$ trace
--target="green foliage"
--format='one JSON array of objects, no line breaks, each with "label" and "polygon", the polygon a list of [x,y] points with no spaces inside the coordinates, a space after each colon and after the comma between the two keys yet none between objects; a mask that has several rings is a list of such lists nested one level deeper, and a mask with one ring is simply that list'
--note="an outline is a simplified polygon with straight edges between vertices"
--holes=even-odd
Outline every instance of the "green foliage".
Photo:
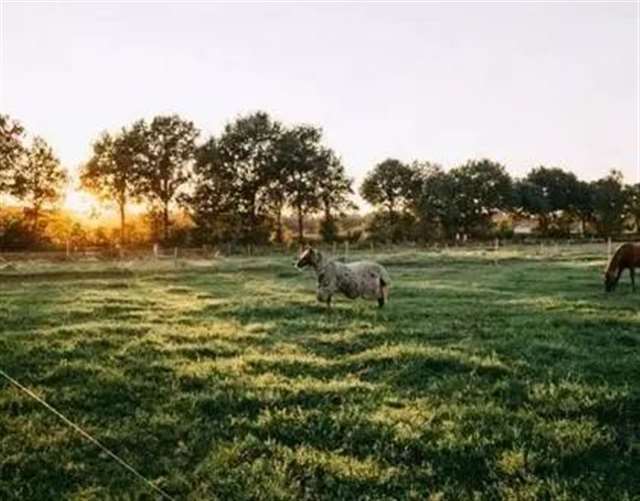
[{"label": "green foliage", "polygon": [[[334,241],[337,234],[337,229],[336,216],[343,216],[347,210],[356,210],[357,206],[351,199],[353,192],[352,184],[353,180],[347,176],[344,165],[341,160],[332,150],[325,148],[322,152],[325,158],[321,164],[323,168],[318,180],[319,197],[323,212],[322,227],[326,229],[323,231],[323,239],[328,242]],[[332,228],[330,232],[326,228]]]},{"label": "green foliage", "polygon": [[96,196],[101,200],[106,202],[115,201],[119,211],[120,219],[120,239],[121,243],[126,240],[125,235],[126,221],[125,212],[127,203],[131,200],[136,200],[143,191],[139,178],[140,174],[137,162],[137,158],[142,148],[133,133],[123,128],[115,137],[105,132],[93,145],[93,154],[89,161],[80,168],[80,181],[83,188]]},{"label": "green foliage", "polygon": [[271,233],[275,232],[275,241],[282,242],[284,235],[283,214],[286,209],[293,210],[297,220],[298,240],[304,239],[304,218],[322,208],[326,219],[350,205],[348,196],[351,192],[351,181],[346,177],[343,166],[333,151],[321,144],[322,130],[312,126],[285,127],[261,111],[228,124],[220,138],[212,138],[199,148],[195,166],[195,188],[193,194],[183,200],[192,213],[198,227],[196,231],[204,237],[208,234],[212,240],[228,238],[247,243],[265,243]]},{"label": "green foliage", "polygon": [[604,236],[619,235],[622,231],[624,223],[625,209],[627,205],[627,193],[623,185],[621,172],[612,171],[608,176],[593,183],[593,191],[592,200],[595,222],[598,233]]},{"label": "green foliage", "polygon": [[430,165],[421,171],[419,190],[414,191],[414,211],[419,217],[422,227],[421,231],[425,240],[442,237],[452,239],[459,234],[475,236],[487,236],[493,224],[492,219],[498,212],[511,210],[513,203],[513,191],[512,180],[503,166],[486,159],[478,161],[471,161],[446,173],[438,165]]},{"label": "green foliage", "polygon": [[372,214],[367,229],[369,239],[380,243],[416,241],[419,237],[417,231],[416,220],[412,213],[404,212],[391,216],[388,212],[382,211],[378,211]]},{"label": "green foliage", "polygon": [[23,137],[24,129],[20,123],[12,119],[7,115],[0,114],[0,194],[10,191],[13,184],[13,179],[25,152],[25,148],[23,144]]},{"label": "green foliage", "polygon": [[[313,277],[293,270],[290,257],[218,260],[207,272],[194,264],[138,264],[132,269],[103,264],[65,265],[33,264],[0,273],[0,366],[77,422],[177,499],[591,499],[634,499],[640,496],[640,399],[637,354],[640,342],[637,297],[624,282],[614,297],[603,295],[600,273],[604,264],[604,248],[571,247],[573,255],[542,260],[529,249],[483,252],[399,253],[376,256],[389,268],[394,282],[389,306],[380,312],[371,302],[339,300],[330,316],[315,301]],[[0,384],[0,499],[150,499],[154,494],[141,482],[37,404],[2,380]]]},{"label": "green foliage", "polygon": [[195,154],[195,142],[199,134],[198,130],[191,121],[184,120],[177,115],[157,116],[148,124],[143,120],[136,122],[127,135],[127,141],[135,154],[136,166],[136,191],[148,200],[150,204],[156,204],[160,206],[162,213],[162,233],[164,241],[168,239],[170,222],[169,218],[170,206],[179,195],[189,180],[191,164]]},{"label": "green foliage", "polygon": [[416,187],[419,183],[420,171],[414,166],[407,165],[396,159],[388,159],[374,166],[372,171],[367,174],[360,188],[361,197],[375,207],[386,211],[386,215],[377,214],[368,230],[382,241],[389,239],[396,241],[407,239],[408,235],[403,231],[405,227],[404,223],[408,216],[411,209],[414,205]]},{"label": "green foliage", "polygon": [[26,250],[36,248],[39,242],[38,235],[34,232],[32,227],[26,219],[20,214],[14,212],[4,211],[0,213],[0,249],[4,251],[15,251]]},{"label": "green foliage", "polygon": [[513,205],[513,190],[512,181],[504,166],[487,159],[483,159],[479,161],[470,161],[465,164],[450,171],[449,175],[453,177],[455,184],[455,197],[451,203],[454,205],[460,224],[460,229],[464,234],[476,236],[486,234],[488,229],[492,226],[492,216],[501,211],[509,211]]},{"label": "green foliage", "polygon": [[626,191],[625,199],[627,204],[626,206],[625,213],[632,219],[633,227],[636,232],[640,232],[640,183],[639,183],[625,187]]},{"label": "green foliage", "polygon": [[329,216],[322,219],[320,229],[320,233],[323,241],[330,243],[338,241],[338,226],[333,216]]},{"label": "green foliage", "polygon": [[219,138],[211,140],[199,150],[196,165],[196,195],[191,204],[198,216],[197,223],[204,222],[208,219],[221,230],[220,234],[224,235],[226,231],[232,234],[234,240],[250,243],[264,243],[269,237],[269,214],[274,195],[278,194],[274,185],[274,174],[276,170],[276,143],[282,127],[280,123],[273,121],[266,113],[258,112],[254,114],[242,117],[227,125]]},{"label": "green foliage", "polygon": [[32,225],[33,231],[40,230],[41,217],[43,210],[60,199],[64,188],[69,179],[65,170],[49,145],[41,137],[35,137],[26,154],[25,161],[19,167],[14,176],[13,185],[13,194],[26,204],[25,212]]},{"label": "green foliage", "polygon": [[575,175],[558,168],[547,168],[542,166],[532,170],[517,186],[517,205],[524,213],[538,218],[539,231],[544,235],[549,235],[553,233],[568,234],[569,228],[561,224],[563,220],[561,217],[564,213],[569,214],[578,207],[582,207],[585,194],[584,185],[581,185]]},{"label": "green foliage", "polygon": [[283,130],[277,140],[276,151],[276,164],[277,174],[276,191],[281,190],[284,195],[286,202],[296,213],[298,224],[298,241],[304,242],[304,218],[306,214],[318,210],[321,202],[318,187],[319,181],[327,170],[327,157],[324,153],[320,143],[323,132],[318,128],[310,126],[297,126],[290,129]]},{"label": "green foliage", "polygon": [[405,164],[396,159],[387,159],[374,167],[372,171],[368,173],[363,182],[360,189],[360,193],[363,198],[372,205],[386,209],[392,219],[394,213],[408,208],[411,204],[416,172],[412,167]]},{"label": "green foliage", "polygon": [[458,188],[455,178],[449,174],[444,172],[440,167],[436,166],[422,177],[422,183],[414,204],[414,210],[419,216],[423,229],[422,235],[425,240],[438,239],[443,237],[447,239],[453,239],[460,230],[461,226],[461,219],[457,204],[453,203],[458,193]]}]

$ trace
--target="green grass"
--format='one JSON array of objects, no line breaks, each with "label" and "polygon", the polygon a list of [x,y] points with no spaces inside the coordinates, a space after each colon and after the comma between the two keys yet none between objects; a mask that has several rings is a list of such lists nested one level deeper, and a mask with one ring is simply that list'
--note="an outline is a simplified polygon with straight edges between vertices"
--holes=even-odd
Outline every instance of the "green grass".
[{"label": "green grass", "polygon": [[[197,263],[49,265],[40,263],[0,273],[0,367],[29,387],[178,499],[555,499],[640,499],[640,293],[632,295],[627,277],[614,294],[605,295],[600,280],[604,259],[586,248],[576,248],[569,253],[528,251],[415,253],[406,251],[377,257],[388,266],[394,282],[390,305],[380,312],[374,302],[339,300],[330,316],[315,301],[313,276],[293,270],[290,258],[227,259],[208,266]],[[154,499],[151,490],[38,404],[4,381],[0,381],[0,499]]]}]

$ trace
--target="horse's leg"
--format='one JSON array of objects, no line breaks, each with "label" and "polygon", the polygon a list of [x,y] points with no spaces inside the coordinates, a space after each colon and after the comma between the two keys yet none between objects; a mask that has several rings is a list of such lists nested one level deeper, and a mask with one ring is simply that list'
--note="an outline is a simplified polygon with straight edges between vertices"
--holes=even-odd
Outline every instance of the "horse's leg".
[{"label": "horse's leg", "polygon": [[635,269],[632,265],[629,269],[631,279],[632,287],[632,291],[634,292],[636,291],[635,282]]},{"label": "horse's leg", "polygon": [[623,269],[622,267],[618,267],[616,277],[614,284],[614,286],[617,284],[623,271]]}]

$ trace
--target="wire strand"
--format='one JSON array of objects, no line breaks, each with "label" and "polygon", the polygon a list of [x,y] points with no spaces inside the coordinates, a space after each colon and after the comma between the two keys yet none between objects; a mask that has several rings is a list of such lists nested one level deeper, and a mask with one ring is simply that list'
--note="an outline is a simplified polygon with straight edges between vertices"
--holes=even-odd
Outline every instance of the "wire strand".
[{"label": "wire strand", "polygon": [[154,484],[139,472],[132,466],[83,429],[78,425],[74,423],[60,412],[41,398],[28,388],[24,386],[16,380],[0,369],[0,373],[4,378],[38,402],[72,428],[104,452],[118,463],[124,468],[130,472],[150,487],[164,498],[172,501],[176,500],[162,489]]}]

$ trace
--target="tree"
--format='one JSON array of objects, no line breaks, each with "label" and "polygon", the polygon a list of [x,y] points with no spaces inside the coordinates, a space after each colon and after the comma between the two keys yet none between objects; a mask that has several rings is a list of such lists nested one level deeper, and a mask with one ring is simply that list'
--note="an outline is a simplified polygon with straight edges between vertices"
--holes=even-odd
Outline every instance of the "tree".
[{"label": "tree", "polygon": [[133,147],[140,153],[136,156],[139,174],[136,178],[137,191],[148,200],[151,205],[157,204],[161,206],[163,236],[166,241],[169,237],[169,229],[170,223],[169,216],[171,204],[177,197],[190,178],[190,167],[195,154],[195,141],[199,133],[192,122],[184,120],[175,114],[168,116],[156,116],[149,125],[143,120],[136,122],[130,131]]},{"label": "tree", "polygon": [[51,148],[41,137],[35,137],[31,146],[27,152],[25,162],[16,173],[13,190],[13,194],[27,204],[26,213],[32,224],[32,230],[37,231],[42,210],[49,204],[56,202],[62,196],[62,191],[67,182],[67,175]]},{"label": "tree", "polygon": [[319,128],[303,125],[283,130],[276,143],[276,164],[275,162],[276,174],[280,187],[284,191],[286,203],[295,211],[297,219],[298,239],[302,243],[304,239],[304,219],[305,215],[318,209],[320,205],[318,183],[323,174],[327,169],[327,157],[322,155],[320,141],[323,134]]},{"label": "tree", "polygon": [[24,130],[20,123],[11,119],[9,116],[0,114],[0,194],[10,191],[14,175],[25,152],[25,149],[22,143]]},{"label": "tree", "polygon": [[624,222],[625,210],[627,203],[627,193],[624,187],[622,175],[619,171],[612,170],[608,176],[593,183],[593,206],[596,228],[600,235],[608,237],[619,233],[623,230]]},{"label": "tree", "polygon": [[347,178],[340,160],[331,149],[325,147],[321,144],[322,130],[312,126],[297,126],[283,130],[277,144],[277,158],[275,179],[283,191],[286,204],[293,209],[297,217],[298,240],[304,242],[304,217],[322,208],[324,215],[322,226],[324,235],[328,238],[335,238],[336,229],[332,211],[338,211],[348,206],[348,196],[352,193],[351,181]]},{"label": "tree", "polygon": [[569,219],[561,216],[571,215],[576,209],[575,194],[583,194],[580,188],[578,178],[572,173],[566,172],[559,168],[548,168],[541,166],[534,169],[521,181],[517,185],[517,204],[522,212],[538,218],[538,225],[540,232],[544,235],[548,235],[553,231],[568,233],[569,229],[566,224]]},{"label": "tree", "polygon": [[284,195],[278,168],[276,143],[281,135],[282,125],[278,122],[271,119],[267,113],[258,112],[251,115],[240,117],[227,125],[219,138],[213,139],[198,149],[196,167],[196,185],[195,194],[189,205],[192,212],[200,214],[200,219],[215,216],[232,232],[233,238],[245,242],[257,243],[267,241],[269,234],[269,216],[274,206],[274,200],[281,199]]},{"label": "tree", "polygon": [[211,137],[207,142],[198,148],[194,168],[194,189],[192,194],[182,196],[181,201],[190,213],[196,225],[196,239],[201,242],[207,243],[234,238],[239,225],[242,224],[235,208],[235,185],[237,180],[233,171],[223,168],[217,155],[219,151],[215,138]]},{"label": "tree", "polygon": [[457,233],[461,231],[462,222],[456,201],[458,190],[457,181],[454,176],[446,172],[439,166],[433,165],[429,170],[423,173],[418,191],[414,200],[414,209],[420,221],[422,237],[428,240],[431,233],[438,237],[440,232],[446,239],[453,239]]},{"label": "tree", "polygon": [[344,211],[358,208],[351,199],[351,195],[353,194],[352,179],[347,177],[344,166],[333,150],[326,148],[322,153],[325,157],[325,171],[318,181],[319,196],[320,202],[323,212],[323,217],[320,230],[323,240],[327,242],[335,241],[338,231],[337,225],[335,219],[335,212],[344,215]]},{"label": "tree", "polygon": [[627,200],[626,214],[632,219],[634,226],[635,232],[640,232],[640,183],[636,183],[638,184],[631,185],[626,188],[626,202]]},{"label": "tree", "polygon": [[128,201],[137,198],[137,183],[136,160],[138,150],[135,138],[125,128],[115,136],[105,133],[93,144],[93,154],[90,160],[81,168],[80,179],[82,187],[105,201],[114,200],[117,205],[120,218],[120,242],[125,243],[125,212]]},{"label": "tree", "polygon": [[411,189],[415,173],[414,169],[396,159],[388,159],[376,165],[372,171],[368,173],[363,182],[360,189],[360,194],[366,201],[375,206],[383,206],[388,213],[391,220],[394,218],[395,213],[409,206],[411,199]]},{"label": "tree", "polygon": [[461,231],[466,234],[484,234],[492,223],[492,217],[498,212],[510,209],[513,205],[513,183],[504,166],[487,159],[476,161],[469,161],[465,164],[450,171],[450,175],[453,176],[456,193],[453,200]]},{"label": "tree", "polygon": [[399,240],[403,235],[399,224],[398,212],[406,212],[410,209],[413,198],[417,171],[413,168],[395,159],[388,159],[376,165],[372,171],[367,174],[361,186],[360,191],[361,197],[375,207],[381,208],[387,212],[387,220],[391,230],[390,238],[394,241]]},{"label": "tree", "polygon": [[587,225],[594,220],[593,201],[593,185],[587,182],[579,180],[571,197],[571,206],[569,212],[579,219],[581,228],[581,233],[584,235],[587,231]]}]

